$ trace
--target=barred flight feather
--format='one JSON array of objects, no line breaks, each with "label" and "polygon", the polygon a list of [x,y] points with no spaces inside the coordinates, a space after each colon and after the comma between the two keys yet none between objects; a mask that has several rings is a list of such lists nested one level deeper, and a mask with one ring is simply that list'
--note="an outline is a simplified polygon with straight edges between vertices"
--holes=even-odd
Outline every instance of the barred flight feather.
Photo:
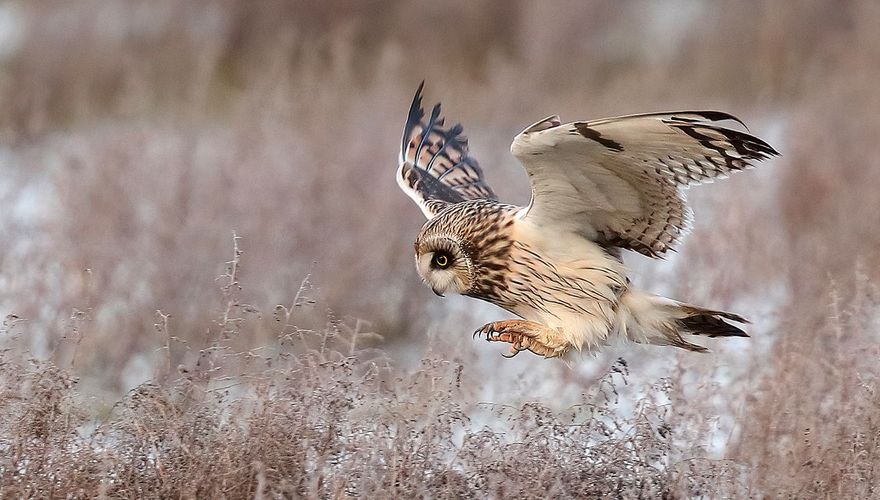
[{"label": "barred flight feather", "polygon": [[462,134],[463,128],[459,123],[444,129],[445,120],[439,103],[434,106],[428,121],[424,122],[425,113],[422,107],[423,81],[415,95],[411,105],[401,145],[398,176],[398,183],[422,208],[428,218],[432,217],[450,204],[476,199],[496,199],[495,194],[483,178],[483,172],[475,158],[469,156],[468,141]]}]

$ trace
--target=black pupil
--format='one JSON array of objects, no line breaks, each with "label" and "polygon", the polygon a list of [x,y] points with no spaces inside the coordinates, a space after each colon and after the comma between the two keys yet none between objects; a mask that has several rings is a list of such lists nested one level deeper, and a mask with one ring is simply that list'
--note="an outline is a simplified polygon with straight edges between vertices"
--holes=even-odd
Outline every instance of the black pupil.
[{"label": "black pupil", "polygon": [[439,253],[434,256],[434,262],[436,266],[440,268],[444,268],[448,267],[451,261],[450,257],[445,253]]}]

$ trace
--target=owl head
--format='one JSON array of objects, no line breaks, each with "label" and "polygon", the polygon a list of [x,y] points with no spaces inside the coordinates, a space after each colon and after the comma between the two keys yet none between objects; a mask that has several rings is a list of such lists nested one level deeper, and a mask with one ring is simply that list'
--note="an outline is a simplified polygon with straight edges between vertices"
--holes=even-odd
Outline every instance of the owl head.
[{"label": "owl head", "polygon": [[492,200],[471,200],[451,205],[424,224],[415,242],[415,256],[417,270],[423,280],[438,295],[453,293],[485,298],[490,290],[498,287],[506,274],[510,247],[509,233],[517,207],[501,204]]},{"label": "owl head", "polygon": [[417,270],[424,282],[439,296],[443,296],[447,293],[456,293],[463,294],[472,288],[475,272],[475,267],[471,254],[466,250],[468,243],[452,235],[427,235],[421,234],[415,244],[415,253]]}]

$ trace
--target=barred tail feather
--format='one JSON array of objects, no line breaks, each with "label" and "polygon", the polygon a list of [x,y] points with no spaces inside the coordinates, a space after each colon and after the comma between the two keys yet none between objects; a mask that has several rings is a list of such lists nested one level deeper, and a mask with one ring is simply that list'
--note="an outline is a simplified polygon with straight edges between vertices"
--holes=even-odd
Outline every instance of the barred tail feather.
[{"label": "barred tail feather", "polygon": [[748,320],[736,314],[720,311],[710,310],[688,305],[682,305],[680,310],[688,316],[677,321],[682,333],[693,335],[704,335],[712,338],[717,337],[728,337],[732,336],[741,337],[750,337],[747,333],[736,326],[729,323],[725,319],[739,323],[748,323]]},{"label": "barred tail feather", "polygon": [[621,297],[621,312],[624,316],[620,322],[622,333],[629,340],[640,343],[673,346],[697,352],[707,352],[708,348],[686,341],[683,335],[696,335],[713,337],[746,337],[750,336],[743,330],[729,322],[748,323],[746,319],[736,314],[722,311],[712,310],[637,291],[631,290]]}]

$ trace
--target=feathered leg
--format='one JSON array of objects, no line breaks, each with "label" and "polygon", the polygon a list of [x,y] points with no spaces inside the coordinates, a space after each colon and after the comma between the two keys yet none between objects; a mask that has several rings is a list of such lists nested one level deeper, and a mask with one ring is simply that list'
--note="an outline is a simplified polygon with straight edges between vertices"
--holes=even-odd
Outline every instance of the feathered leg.
[{"label": "feathered leg", "polygon": [[487,324],[474,333],[474,337],[485,335],[487,341],[494,342],[506,342],[511,344],[510,354],[504,357],[512,357],[525,349],[546,358],[551,358],[563,356],[572,347],[556,330],[532,321],[522,320],[504,320]]}]

